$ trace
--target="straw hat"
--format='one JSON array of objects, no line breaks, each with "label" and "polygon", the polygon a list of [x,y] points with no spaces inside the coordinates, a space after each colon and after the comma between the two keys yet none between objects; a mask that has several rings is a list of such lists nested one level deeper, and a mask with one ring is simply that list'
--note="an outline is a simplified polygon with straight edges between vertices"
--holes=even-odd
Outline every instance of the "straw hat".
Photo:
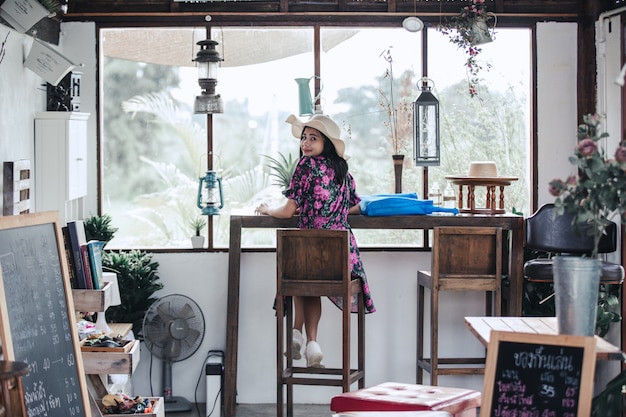
[{"label": "straw hat", "polygon": [[327,116],[322,114],[315,114],[305,121],[299,119],[294,115],[292,114],[284,121],[292,125],[292,133],[295,138],[300,139],[303,131],[305,127],[310,127],[319,131],[327,137],[333,144],[339,156],[347,160],[349,158],[344,155],[345,149],[345,142],[339,138],[341,133],[339,126],[331,119]]},{"label": "straw hat", "polygon": [[497,178],[498,176],[497,166],[495,162],[491,161],[475,161],[470,163],[468,174],[468,177],[483,178]]},{"label": "straw hat", "polygon": [[518,179],[515,177],[499,176],[496,163],[492,161],[474,161],[470,163],[468,173],[454,176],[446,176],[447,179],[460,180],[478,180],[501,181],[513,181]]}]

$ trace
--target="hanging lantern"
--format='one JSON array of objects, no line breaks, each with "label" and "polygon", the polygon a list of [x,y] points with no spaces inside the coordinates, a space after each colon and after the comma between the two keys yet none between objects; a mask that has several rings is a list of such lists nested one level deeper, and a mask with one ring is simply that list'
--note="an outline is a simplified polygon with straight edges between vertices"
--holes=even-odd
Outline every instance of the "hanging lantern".
[{"label": "hanging lantern", "polygon": [[201,215],[218,215],[221,208],[223,208],[223,199],[221,178],[217,177],[216,171],[208,170],[203,178],[201,176],[199,183],[197,197],[197,206],[202,210]]},{"label": "hanging lantern", "polygon": [[197,42],[200,47],[195,59],[198,73],[198,82],[202,90],[201,96],[196,96],[194,104],[194,113],[203,113],[207,114],[218,113],[223,113],[223,102],[220,94],[215,94],[219,64],[223,60],[216,49],[218,42],[213,40],[205,40]]},{"label": "hanging lantern", "polygon": [[440,143],[439,120],[439,103],[431,91],[434,84],[429,78],[422,78],[418,84],[421,91],[419,96],[414,103],[413,114],[414,129],[413,133],[414,155],[414,162],[416,166],[440,166]]}]

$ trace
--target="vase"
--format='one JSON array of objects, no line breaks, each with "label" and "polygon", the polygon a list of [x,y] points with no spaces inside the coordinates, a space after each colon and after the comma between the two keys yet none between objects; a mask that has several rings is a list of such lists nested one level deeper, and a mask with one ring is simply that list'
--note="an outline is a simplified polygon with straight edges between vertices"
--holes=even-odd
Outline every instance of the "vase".
[{"label": "vase", "polygon": [[492,35],[489,27],[487,24],[487,20],[491,17],[495,16],[488,15],[487,17],[480,17],[475,19],[471,26],[472,38],[471,44],[475,46],[491,42],[493,41]]},{"label": "vase", "polygon": [[557,326],[559,334],[586,336],[591,336],[595,335],[597,301],[598,297],[600,274],[600,264],[598,259],[573,256],[555,256],[553,266],[555,298],[555,311],[557,318]]},{"label": "vase", "polygon": [[395,193],[402,193],[402,176],[404,155],[394,154],[392,157],[394,166],[395,184]]},{"label": "vase", "polygon": [[195,249],[198,249],[203,247],[204,243],[204,236],[191,236],[192,247]]}]

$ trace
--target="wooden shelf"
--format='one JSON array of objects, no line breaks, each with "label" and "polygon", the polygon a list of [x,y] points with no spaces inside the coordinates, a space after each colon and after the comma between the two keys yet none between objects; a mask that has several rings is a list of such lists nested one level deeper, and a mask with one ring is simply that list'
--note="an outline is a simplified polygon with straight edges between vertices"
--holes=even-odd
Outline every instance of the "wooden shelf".
[{"label": "wooden shelf", "polygon": [[75,311],[82,312],[104,312],[111,305],[112,299],[112,289],[113,285],[111,282],[107,282],[105,286],[101,290],[85,289],[72,289],[73,298]]},{"label": "wooden shelf", "polygon": [[[163,397],[147,397],[153,401],[153,409],[151,413],[139,414],[143,417],[165,417],[165,406]],[[104,414],[103,417],[128,417],[130,414]],[[96,401],[99,410],[103,410],[102,402],[99,400]]]},{"label": "wooden shelf", "polygon": [[126,374],[131,375],[135,370],[138,364],[140,357],[140,345],[138,340],[133,340],[132,346],[128,352],[82,352],[82,357],[85,374]]}]

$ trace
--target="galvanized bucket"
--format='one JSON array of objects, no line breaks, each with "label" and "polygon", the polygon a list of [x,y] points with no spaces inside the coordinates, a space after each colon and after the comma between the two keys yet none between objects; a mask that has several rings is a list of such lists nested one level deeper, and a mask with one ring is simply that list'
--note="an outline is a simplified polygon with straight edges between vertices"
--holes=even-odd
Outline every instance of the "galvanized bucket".
[{"label": "galvanized bucket", "polygon": [[596,323],[596,313],[600,274],[600,264],[598,259],[573,256],[555,256],[553,265],[555,298],[555,308],[559,334],[564,334],[584,336],[594,336]]}]

